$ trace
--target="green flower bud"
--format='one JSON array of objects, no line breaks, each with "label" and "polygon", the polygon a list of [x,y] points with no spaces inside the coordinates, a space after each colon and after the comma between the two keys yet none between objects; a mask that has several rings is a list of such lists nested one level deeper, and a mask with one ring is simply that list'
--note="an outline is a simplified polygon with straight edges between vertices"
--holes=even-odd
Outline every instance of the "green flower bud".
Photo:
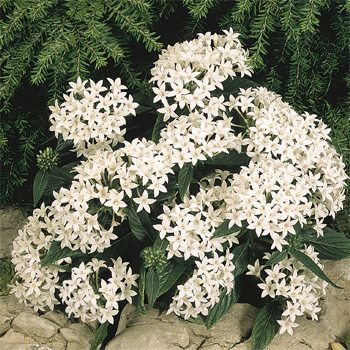
[{"label": "green flower bud", "polygon": [[163,251],[159,249],[151,247],[147,247],[142,251],[141,256],[144,262],[144,266],[147,268],[153,268],[159,271],[163,268],[167,261],[167,259]]},{"label": "green flower bud", "polygon": [[41,150],[37,156],[37,164],[40,170],[47,171],[54,169],[53,168],[58,165],[59,157],[59,155],[57,151],[52,149],[51,147],[47,147],[45,150]]}]

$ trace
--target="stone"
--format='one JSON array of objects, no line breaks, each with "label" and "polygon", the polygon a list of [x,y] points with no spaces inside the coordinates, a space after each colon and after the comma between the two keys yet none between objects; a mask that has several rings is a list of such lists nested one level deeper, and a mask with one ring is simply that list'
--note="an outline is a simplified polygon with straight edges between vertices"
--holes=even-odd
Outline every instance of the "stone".
[{"label": "stone", "polygon": [[50,348],[50,350],[66,350],[67,345],[67,341],[65,339],[60,333],[56,334],[52,337],[48,339],[45,339],[43,343],[44,344]]},{"label": "stone", "polygon": [[68,343],[67,346],[67,350],[69,348],[74,349],[74,348],[82,350],[83,349],[90,349],[90,344],[94,336],[94,333],[91,328],[87,325],[83,323],[74,323],[68,327],[60,328],[60,332],[65,339]]},{"label": "stone", "polygon": [[17,235],[19,229],[23,227],[27,219],[25,215],[21,210],[9,207],[2,207],[0,210],[0,258],[11,257],[12,245],[13,241]]},{"label": "stone", "polygon": [[134,310],[125,308],[121,314],[122,326],[118,328],[118,335],[107,344],[106,350],[137,350],[141,349],[146,350],[178,350],[183,349],[190,350],[194,350],[200,347],[207,350],[217,350],[230,349],[235,344],[240,342],[247,337],[252,327],[253,321],[257,313],[257,309],[251,305],[245,304],[236,304],[226,316],[224,316],[219,325],[215,326],[208,331],[204,325],[184,321],[173,314],[167,315],[163,314],[159,315],[159,311],[154,309],[148,310],[147,314],[141,314]]},{"label": "stone", "polygon": [[68,317],[64,314],[62,312],[56,311],[49,311],[42,316],[43,317],[53,322],[61,327],[66,326],[68,323]]},{"label": "stone", "polygon": [[[14,329],[10,329],[4,336],[0,338],[1,343],[14,344],[31,344],[38,345],[38,343],[31,337],[15,331]],[[0,350],[1,349],[5,348],[0,346]]]},{"label": "stone", "polygon": [[320,322],[324,327],[328,329],[328,332],[337,336],[340,338],[350,338],[350,258],[336,261],[327,261],[325,264],[325,272],[329,277],[330,279],[343,288],[344,289],[338,289],[328,286],[327,290],[327,294],[323,303],[322,304],[322,312],[320,316]]},{"label": "stone", "polygon": [[1,296],[0,299],[0,335],[4,334],[10,327],[12,321],[19,313],[27,308],[24,304],[20,304],[18,300],[13,296],[11,295],[7,295],[9,296]]},{"label": "stone", "polygon": [[38,315],[30,313],[26,311],[23,311],[13,320],[12,325],[13,329],[21,333],[35,337],[36,336],[44,338],[49,338],[56,334],[59,330],[59,326],[55,323],[43,317],[39,317]]}]

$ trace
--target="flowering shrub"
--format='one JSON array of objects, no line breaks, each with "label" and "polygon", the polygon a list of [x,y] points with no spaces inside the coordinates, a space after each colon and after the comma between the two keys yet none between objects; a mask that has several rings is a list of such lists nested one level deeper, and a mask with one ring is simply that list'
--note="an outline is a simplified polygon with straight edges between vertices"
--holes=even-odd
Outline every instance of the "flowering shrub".
[{"label": "flowering shrub", "polygon": [[[108,79],[109,86],[79,79],[64,95],[65,102],[51,107],[52,132],[73,144],[81,162],[73,168],[74,177],[71,183],[54,191],[51,205],[40,204],[15,241],[12,259],[16,269],[16,278],[11,291],[21,300],[38,311],[63,303],[68,314],[86,321],[98,320],[101,324],[97,333],[105,335],[107,326],[125,303],[133,303],[143,312],[146,305],[168,305],[168,310],[186,319],[201,318],[209,328],[223,316],[245,291],[237,282],[243,274],[252,275],[266,304],[260,313],[253,329],[253,349],[263,349],[278,331],[292,333],[298,316],[306,315],[317,320],[321,300],[328,284],[338,287],[323,273],[320,258],[333,259],[343,258],[350,255],[350,239],[326,227],[325,219],[342,209],[346,176],[343,161],[329,142],[329,129],[314,115],[307,113],[299,114],[279,96],[245,78],[253,73],[248,63],[248,53],[241,47],[237,34],[230,30],[221,35],[199,34],[197,39],[172,46],[163,51],[151,72],[155,102],[158,115],[151,139],[141,138],[126,141],[127,127],[126,116],[135,115],[138,105],[125,91],[120,79]],[[37,198],[41,197],[49,182],[47,173],[41,172],[34,189]]]}]

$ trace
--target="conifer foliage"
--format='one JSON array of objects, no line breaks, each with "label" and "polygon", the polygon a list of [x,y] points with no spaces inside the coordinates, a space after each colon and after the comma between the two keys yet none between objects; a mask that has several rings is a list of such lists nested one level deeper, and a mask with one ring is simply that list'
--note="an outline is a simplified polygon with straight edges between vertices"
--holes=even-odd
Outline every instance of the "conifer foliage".
[{"label": "conifer foliage", "polygon": [[[150,0],[16,0],[0,0],[0,12],[2,19],[0,24],[0,111],[3,115],[0,131],[0,152],[2,168],[1,202],[9,200],[15,189],[22,186],[28,177],[28,170],[34,162],[39,143],[44,142],[48,131],[47,122],[40,124],[42,118],[47,119],[47,114],[40,118],[37,114],[49,112],[44,108],[40,111],[38,105],[47,106],[47,102],[52,102],[65,91],[68,81],[74,80],[78,77],[87,78],[103,67],[117,65],[120,73],[132,88],[140,83],[139,74],[135,72],[130,64],[130,45],[137,43],[147,51],[159,51],[162,46],[158,36],[151,30],[157,10]],[[36,108],[31,108],[32,115],[23,116],[23,104],[18,96],[23,97],[31,86],[40,86],[43,90],[36,90],[35,101]]]}]

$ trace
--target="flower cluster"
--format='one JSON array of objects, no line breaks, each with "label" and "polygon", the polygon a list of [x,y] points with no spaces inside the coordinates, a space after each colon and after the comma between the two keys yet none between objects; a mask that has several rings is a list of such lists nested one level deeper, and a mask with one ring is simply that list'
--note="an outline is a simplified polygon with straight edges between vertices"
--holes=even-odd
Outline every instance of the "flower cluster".
[{"label": "flower cluster", "polygon": [[[66,312],[82,319],[83,322],[98,320],[101,323],[107,322],[113,323],[113,316],[119,313],[119,301],[126,300],[131,303],[131,298],[137,293],[131,288],[137,285],[136,280],[139,275],[133,275],[131,268],[128,268],[128,263],[123,263],[120,257],[116,260],[113,260],[113,266],[107,268],[105,261],[94,258],[86,264],[82,262],[79,266],[72,269],[71,275],[71,279],[65,280],[60,289],[60,296],[63,302],[67,305]],[[110,276],[107,280],[99,277],[102,269],[108,269]]]},{"label": "flower cluster", "polygon": [[[288,257],[278,263],[273,265],[269,268],[260,265],[259,260],[256,260],[255,265],[248,265],[249,272],[246,274],[256,276],[263,282],[257,285],[262,291],[262,298],[268,296],[272,298],[283,297],[286,301],[286,307],[282,314],[283,318],[277,322],[281,325],[280,333],[288,332],[289,334],[293,334],[293,329],[299,325],[295,322],[297,316],[305,315],[309,317],[313,320],[318,320],[317,314],[321,309],[319,306],[319,301],[326,293],[326,288],[328,283],[317,277],[314,273],[307,269],[297,260],[293,257]],[[304,253],[309,257],[321,268],[323,267],[318,258],[313,246],[305,246]],[[272,256],[268,252],[264,257],[266,261]]]},{"label": "flower cluster", "polygon": [[164,107],[157,110],[163,115],[164,122],[170,118],[176,118],[180,115],[175,111],[178,109],[182,110],[186,106],[188,111],[192,111],[199,108],[209,116],[217,116],[222,105],[224,97],[219,97],[212,96],[212,92],[218,88],[223,89],[223,81],[238,74],[242,76],[247,75],[251,75],[251,69],[247,63],[248,56],[248,52],[243,49],[238,38],[239,34],[235,33],[231,29],[228,31],[224,30],[225,35],[220,35],[208,33],[204,34],[199,34],[197,39],[176,44],[163,50],[159,58],[151,72],[153,76],[151,80],[157,85],[153,89],[155,95],[154,102],[160,101]]},{"label": "flower cluster", "polygon": [[49,266],[45,267],[41,265],[41,258],[46,255],[53,241],[55,234],[53,228],[47,224],[50,220],[51,213],[50,208],[42,205],[41,208],[35,209],[32,216],[28,217],[28,222],[23,229],[19,230],[19,234],[13,242],[12,261],[15,266],[16,276],[16,280],[12,289],[12,293],[22,302],[32,306],[36,311],[43,310],[47,307],[53,310],[54,305],[60,304],[55,295],[56,290],[59,288],[59,274],[60,270],[59,265],[70,261],[69,258],[57,262],[57,266]]},{"label": "flower cluster", "polygon": [[110,149],[109,145],[113,146],[122,141],[125,133],[126,116],[136,114],[135,108],[139,105],[133,101],[132,96],[127,97],[124,91],[126,88],[118,77],[116,80],[108,79],[110,86],[108,90],[104,85],[102,80],[96,83],[92,81],[82,81],[79,77],[76,83],[70,83],[71,87],[64,96],[65,101],[60,106],[56,100],[55,105],[50,107],[51,113],[50,120],[52,124],[50,130],[55,132],[56,138],[60,133],[64,140],[73,140],[74,146],[78,156],[82,154],[87,155],[97,149],[105,148]]},{"label": "flower cluster", "polygon": [[168,313],[172,312],[187,319],[191,317],[196,319],[200,316],[207,316],[209,309],[219,303],[221,295],[230,293],[234,286],[234,278],[233,271],[235,267],[232,261],[234,255],[227,250],[225,255],[220,255],[214,252],[211,258],[205,257],[200,261],[195,262],[196,266],[192,276],[183,284],[177,285],[177,293],[173,298],[173,300],[169,307]]},{"label": "flower cluster", "polygon": [[273,241],[272,247],[282,251],[282,245],[288,244],[285,239],[288,234],[295,234],[294,226],[298,223],[302,226],[307,223],[312,225],[318,235],[322,235],[323,222],[326,217],[340,210],[345,197],[344,190],[347,177],[344,164],[334,148],[328,143],[329,137],[329,129],[313,115],[306,113],[300,115],[296,112],[276,94],[268,91],[264,88],[242,90],[237,97],[230,96],[229,108],[237,111],[247,128],[247,135],[245,139],[247,156],[253,158],[248,167],[243,167],[239,174],[234,175],[235,186],[228,191],[232,210],[227,216],[231,225],[236,224],[240,225],[240,220],[247,220],[249,229],[255,230],[258,236],[263,235],[270,235]]}]

